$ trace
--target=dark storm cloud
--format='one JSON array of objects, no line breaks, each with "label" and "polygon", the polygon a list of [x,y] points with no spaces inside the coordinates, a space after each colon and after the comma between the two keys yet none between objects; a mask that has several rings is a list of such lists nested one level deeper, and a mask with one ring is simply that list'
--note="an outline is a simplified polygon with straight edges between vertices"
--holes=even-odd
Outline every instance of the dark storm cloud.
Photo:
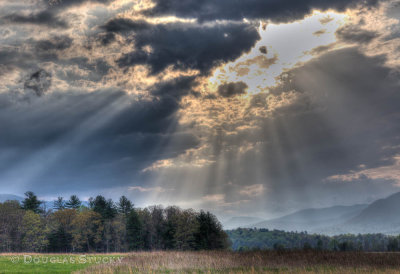
[{"label": "dark storm cloud", "polygon": [[243,1],[221,0],[217,1],[211,0],[200,1],[196,0],[155,0],[155,6],[145,12],[145,15],[151,16],[170,15],[174,15],[178,17],[189,18],[195,18],[201,21],[226,20],[242,20],[243,18],[252,19],[270,19],[277,22],[285,22],[292,21],[303,18],[305,14],[309,14],[314,9],[326,10],[331,9],[342,11],[348,8],[353,7],[358,4],[370,5],[374,5],[379,1],[375,0],[308,0],[304,1],[292,0],[285,0],[281,1],[271,0],[253,0]]},{"label": "dark storm cloud", "polygon": [[152,26],[150,24],[144,21],[133,21],[129,19],[121,18],[117,18],[119,19],[115,19],[111,20],[104,25],[100,27],[102,29],[108,32],[112,32],[116,33],[123,32],[136,31],[141,30],[148,29]]},{"label": "dark storm cloud", "polygon": [[105,4],[112,2],[114,0],[42,0],[48,7],[55,8],[62,8],[70,6],[79,5],[86,3],[90,3],[90,2],[94,3],[98,3]]},{"label": "dark storm cloud", "polygon": [[67,28],[68,26],[67,22],[61,20],[57,18],[56,14],[52,12],[45,10],[47,11],[43,11],[36,13],[32,13],[28,15],[17,14],[13,14],[2,17],[0,21],[3,24],[27,24],[40,25],[49,27],[54,28],[52,27],[59,28]]},{"label": "dark storm cloud", "polygon": [[178,100],[183,96],[187,95],[190,93],[194,95],[197,95],[197,93],[194,93],[193,88],[198,85],[195,81],[196,77],[192,76],[188,76],[190,77],[183,77],[175,79],[170,81],[157,83],[153,88],[151,92],[154,96],[164,97],[169,98],[173,98]]},{"label": "dark storm cloud", "polygon": [[0,50],[0,63],[3,65],[7,65],[7,66],[11,65],[16,66],[20,66],[22,65],[33,56],[31,54],[27,52],[18,52],[17,50],[13,49],[3,49],[5,50]]},{"label": "dark storm cloud", "polygon": [[[123,32],[126,37],[132,36],[136,48],[133,52],[126,54],[118,60],[119,66],[123,67],[141,64],[149,65],[153,74],[159,73],[167,67],[172,65],[174,69],[195,69],[200,70],[203,74],[207,74],[212,68],[223,62],[231,61],[237,58],[246,51],[250,50],[256,41],[260,38],[256,28],[252,25],[243,23],[231,24],[215,24],[210,26],[206,26],[194,24],[182,24],[178,23],[154,25],[148,25],[141,22],[136,22],[125,19],[123,20],[114,20],[107,23],[103,28],[113,33],[118,32]],[[151,52],[145,50],[145,46],[151,46]]]},{"label": "dark storm cloud", "polygon": [[245,94],[246,92],[245,90],[249,87],[243,82],[238,82],[232,83],[234,82],[230,83],[229,83],[221,85],[218,88],[218,93],[223,97],[232,97],[238,95]]}]

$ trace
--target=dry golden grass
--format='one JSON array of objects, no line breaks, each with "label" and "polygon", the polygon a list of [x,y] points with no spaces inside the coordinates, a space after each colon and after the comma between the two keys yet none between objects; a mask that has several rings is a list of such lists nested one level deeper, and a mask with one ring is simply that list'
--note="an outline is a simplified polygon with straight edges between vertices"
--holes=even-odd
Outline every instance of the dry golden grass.
[{"label": "dry golden grass", "polygon": [[269,251],[260,251],[240,253],[225,251],[213,251],[209,252],[154,252],[130,253],[123,259],[122,263],[110,265],[95,265],[76,273],[195,273],[400,273],[400,253],[379,253],[308,251],[287,251],[283,252]]}]

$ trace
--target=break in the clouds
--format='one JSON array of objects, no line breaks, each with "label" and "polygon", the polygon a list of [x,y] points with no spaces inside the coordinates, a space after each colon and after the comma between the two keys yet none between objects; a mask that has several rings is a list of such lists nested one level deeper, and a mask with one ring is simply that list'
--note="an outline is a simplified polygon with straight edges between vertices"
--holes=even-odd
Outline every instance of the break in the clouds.
[{"label": "break in the clouds", "polygon": [[138,205],[157,204],[176,204],[184,207],[207,208],[222,216],[250,214],[261,217],[272,216],[300,208],[367,202],[399,190],[400,180],[397,173],[400,152],[399,33],[398,1],[216,1],[147,1],[20,0],[0,2],[0,192],[21,195],[24,191],[33,190],[44,198],[76,194],[85,197],[99,193],[116,198],[124,193]]}]

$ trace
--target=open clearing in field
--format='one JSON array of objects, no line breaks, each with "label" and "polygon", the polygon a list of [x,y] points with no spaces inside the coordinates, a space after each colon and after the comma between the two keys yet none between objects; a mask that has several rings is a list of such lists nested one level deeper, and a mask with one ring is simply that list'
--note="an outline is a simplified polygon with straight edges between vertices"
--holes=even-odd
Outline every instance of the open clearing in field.
[{"label": "open clearing in field", "polygon": [[386,273],[400,273],[400,253],[372,253],[350,252],[302,251],[265,251],[243,252],[215,251],[205,252],[141,252],[125,254],[89,254],[85,255],[35,254],[8,254],[0,257],[0,273],[74,273],[78,274],[95,273],[260,273]]},{"label": "open clearing in field", "polygon": [[348,252],[304,251],[264,251],[244,252],[212,251],[210,252],[162,252],[132,253],[127,256],[121,263],[113,265],[95,265],[81,271],[79,273],[166,273],[256,273],[260,272],[267,273],[315,273],[400,273],[400,253],[372,253]]}]

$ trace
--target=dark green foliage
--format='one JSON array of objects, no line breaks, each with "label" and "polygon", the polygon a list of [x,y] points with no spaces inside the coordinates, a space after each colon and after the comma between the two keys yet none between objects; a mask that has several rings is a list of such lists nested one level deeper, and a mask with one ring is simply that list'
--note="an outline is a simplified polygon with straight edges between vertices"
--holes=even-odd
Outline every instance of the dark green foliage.
[{"label": "dark green foliage", "polygon": [[223,231],[222,226],[214,215],[209,212],[202,211],[198,214],[197,219],[199,227],[197,232],[195,234],[196,244],[196,248],[201,250],[205,250],[222,249],[227,248],[228,244],[227,236],[225,232]]},{"label": "dark green foliage", "polygon": [[22,208],[25,210],[30,210],[36,213],[40,213],[44,212],[40,208],[42,202],[38,200],[37,196],[31,191],[29,191],[25,193],[26,198],[22,201]]},{"label": "dark green foliage", "polygon": [[126,196],[121,196],[123,197],[120,197],[118,205],[118,212],[125,215],[129,214],[133,208],[133,204],[131,202]]},{"label": "dark green foliage", "polygon": [[91,208],[94,211],[100,214],[104,220],[108,220],[114,218],[117,214],[117,210],[112,200],[111,199],[107,200],[103,196],[99,195],[94,199],[91,198],[89,203]]},{"label": "dark green foliage", "polygon": [[53,208],[57,210],[61,210],[65,208],[65,200],[64,202],[63,197],[58,197],[58,199],[57,200],[53,202]]},{"label": "dark green foliage", "polygon": [[394,252],[396,251],[400,251],[399,247],[399,243],[398,238],[391,238],[389,241],[388,245],[387,246],[388,251]]},{"label": "dark green foliage", "polygon": [[285,246],[283,244],[279,243],[275,243],[273,246],[273,249],[277,251],[283,251],[285,250]]},{"label": "dark green foliage", "polygon": [[68,232],[61,226],[59,226],[58,229],[50,233],[49,232],[48,238],[49,242],[48,249],[49,252],[61,252],[66,253],[71,251],[72,249],[72,244],[73,236]]},{"label": "dark green foliage", "polygon": [[338,246],[340,251],[351,251],[355,250],[355,249],[352,242],[346,241],[340,242]]},{"label": "dark green foliage", "polygon": [[0,205],[0,251],[8,252],[15,251],[20,251],[21,249],[23,232],[21,228],[22,228],[23,217],[26,212],[22,209],[17,201],[7,201]]},{"label": "dark green foliage", "polygon": [[309,234],[305,232],[288,232],[276,230],[260,229],[240,229],[226,231],[232,242],[232,249],[241,251],[246,250],[269,249],[269,250],[281,248],[293,250],[309,249],[339,251],[400,251],[399,246],[398,237],[391,236],[380,234],[369,234],[359,235],[346,234],[329,237],[329,236],[314,234]]},{"label": "dark green foliage", "polygon": [[306,242],[305,244],[304,242],[303,249],[304,250],[312,250],[313,249],[310,243]]},{"label": "dark green foliage", "polygon": [[319,240],[318,238],[317,245],[316,249],[319,250],[323,250],[324,247],[323,242],[320,238]]},{"label": "dark green foliage", "polygon": [[66,202],[65,207],[71,209],[79,209],[81,206],[81,202],[79,198],[76,195],[72,195],[68,201]]},{"label": "dark green foliage", "polygon": [[132,251],[143,250],[145,246],[144,239],[144,233],[142,220],[136,210],[131,210],[127,217],[127,221],[126,227],[127,235],[128,247],[130,251]]},{"label": "dark green foliage", "polygon": [[165,249],[167,249],[172,250],[176,248],[177,242],[177,230],[179,223],[179,218],[181,213],[179,208],[175,207],[169,207],[165,210],[166,216],[164,232],[163,238],[164,236],[164,241]]}]

